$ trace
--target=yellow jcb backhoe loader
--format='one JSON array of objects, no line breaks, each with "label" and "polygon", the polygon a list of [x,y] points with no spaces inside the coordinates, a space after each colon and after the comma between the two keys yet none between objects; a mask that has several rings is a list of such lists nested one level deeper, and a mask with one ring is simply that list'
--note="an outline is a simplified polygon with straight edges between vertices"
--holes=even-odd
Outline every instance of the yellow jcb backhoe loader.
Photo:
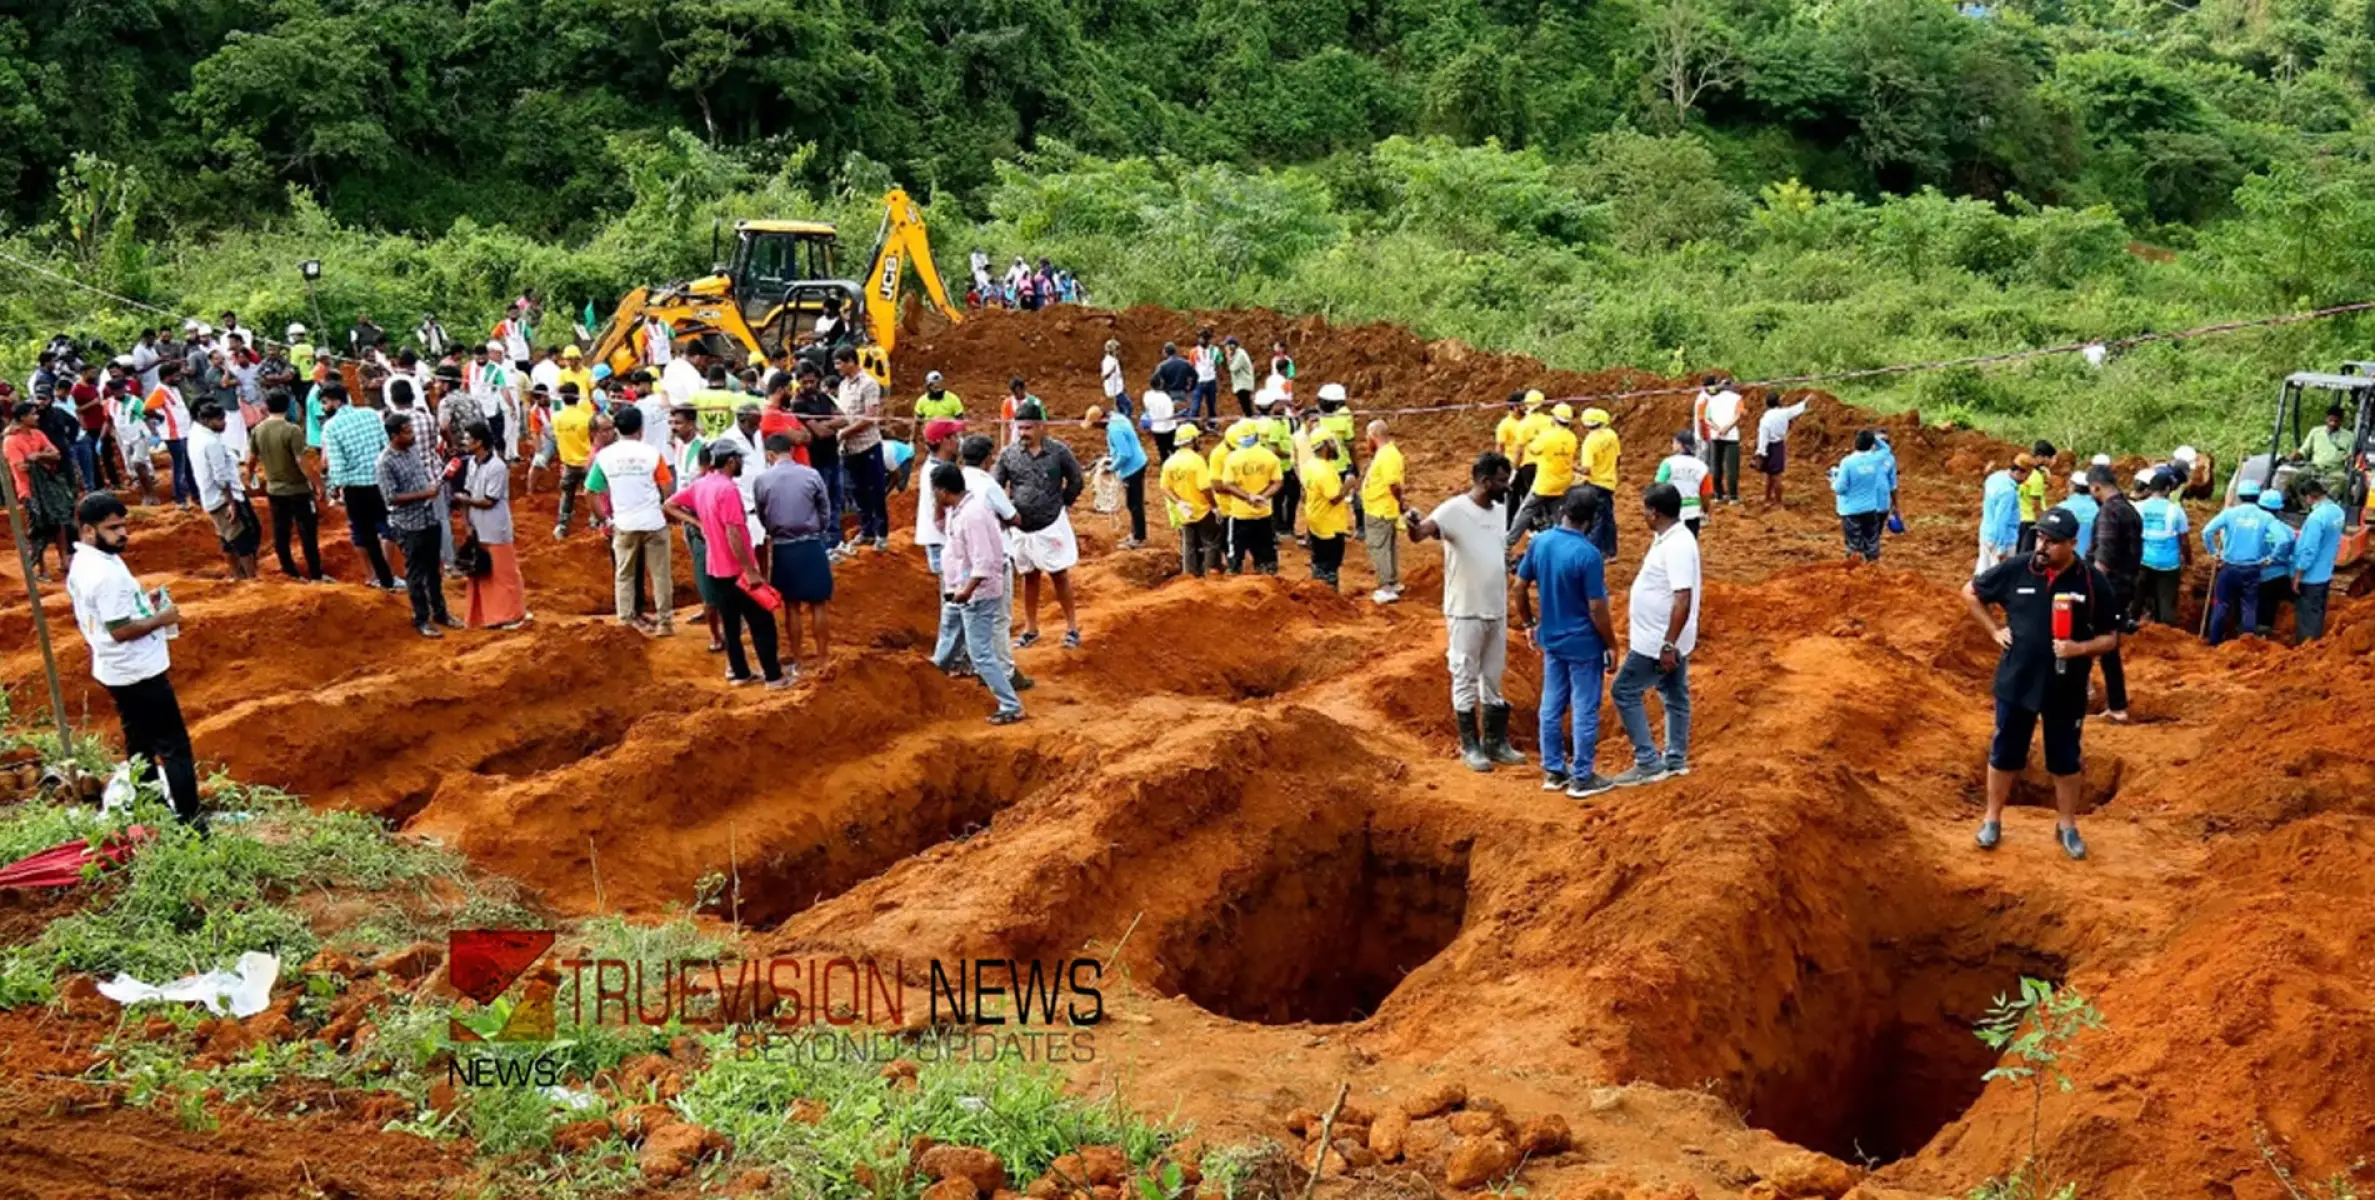
[{"label": "yellow jcb backhoe loader", "polygon": [[860,365],[886,386],[891,382],[891,356],[899,332],[901,291],[906,270],[912,265],[933,307],[952,323],[963,320],[937,273],[920,210],[903,189],[893,187],[884,198],[885,210],[870,264],[859,281],[835,277],[836,227],[823,221],[755,220],[737,222],[732,257],[705,278],[631,291],[600,330],[589,361],[622,373],[649,364],[648,329],[655,318],[669,329],[675,354],[701,349],[735,366],[760,357],[781,366],[805,349],[800,343],[829,305],[838,309],[844,332],[831,342],[815,342],[804,351],[823,360],[838,343],[854,345]]}]

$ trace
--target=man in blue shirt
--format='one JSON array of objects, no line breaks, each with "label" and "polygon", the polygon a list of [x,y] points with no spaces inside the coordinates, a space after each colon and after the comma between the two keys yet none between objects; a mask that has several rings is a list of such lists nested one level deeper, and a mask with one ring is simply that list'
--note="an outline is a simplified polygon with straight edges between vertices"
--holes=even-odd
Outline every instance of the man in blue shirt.
[{"label": "man in blue shirt", "polygon": [[2016,457],[2010,468],[1991,474],[1984,483],[1983,506],[1979,529],[1979,553],[1974,575],[1983,573],[2013,554],[2020,539],[2020,511],[2019,490],[2033,469],[2033,460],[2026,454]]},{"label": "man in blue shirt", "polygon": [[2318,640],[2323,634],[2330,585],[2346,520],[2342,508],[2327,496],[2324,482],[2311,476],[2297,488],[2302,502],[2311,506],[2294,543],[2291,576],[2296,597],[2296,625],[2299,642]]},{"label": "man in blue shirt", "polygon": [[2280,519],[2284,495],[2279,489],[2267,488],[2260,494],[2260,506],[2269,514],[2271,531],[2266,560],[2259,573],[2258,635],[2272,638],[2277,619],[2284,604],[2293,595],[2289,580],[2296,532]]},{"label": "man in blue shirt", "polygon": [[2219,562],[2212,589],[2212,603],[2206,631],[2209,644],[2216,646],[2225,640],[2229,614],[2237,616],[2236,634],[2251,633],[2256,627],[2258,585],[2261,566],[2268,560],[2274,520],[2259,506],[2260,486],[2247,480],[2238,486],[2238,503],[2226,508],[2202,528],[2201,543]]},{"label": "man in blue shirt", "polygon": [[2169,496],[2182,480],[2167,468],[2150,471],[2143,481],[2148,497],[2137,505],[2142,531],[2142,563],[2137,600],[2140,613],[2161,624],[2175,624],[2182,573],[2192,559],[2192,543],[2184,536],[2190,529],[2184,507]]},{"label": "man in blue shirt", "polygon": [[2091,556],[2094,524],[2099,513],[2099,504],[2090,492],[2086,472],[2082,471],[2070,476],[2070,494],[2058,505],[2072,513],[2078,523],[2077,551],[2081,557]]},{"label": "man in blue shirt", "polygon": [[1855,450],[1829,472],[1849,558],[1877,562],[1881,554],[1881,540],[1890,505],[1890,484],[1894,475],[1893,460],[1887,451],[1879,449],[1875,432],[1867,428],[1856,433]]},{"label": "man in blue shirt", "polygon": [[[1532,643],[1544,654],[1539,732],[1544,768],[1543,790],[1564,790],[1569,797],[1582,800],[1614,786],[1595,771],[1602,679],[1613,664],[1614,641],[1607,599],[1604,558],[1587,535],[1601,501],[1594,490],[1577,487],[1564,498],[1559,525],[1533,539],[1517,567],[1516,609]],[[1562,756],[1561,718],[1572,711],[1572,757]],[[1541,617],[1536,622],[1530,595],[1538,586],[1542,597]]]}]

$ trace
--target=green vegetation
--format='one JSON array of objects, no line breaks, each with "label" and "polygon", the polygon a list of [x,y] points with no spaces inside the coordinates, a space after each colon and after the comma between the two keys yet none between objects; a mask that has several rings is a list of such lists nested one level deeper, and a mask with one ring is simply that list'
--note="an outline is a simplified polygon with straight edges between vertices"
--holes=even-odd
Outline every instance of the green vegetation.
[{"label": "green vegetation", "polygon": [[[0,21],[0,167],[18,224],[0,248],[179,312],[237,311],[255,328],[315,318],[294,264],[322,258],[321,311],[333,325],[364,308],[398,331],[431,309],[468,335],[525,286],[564,316],[643,283],[702,272],[716,221],[755,214],[833,216],[861,253],[891,179],[926,197],[945,271],[973,246],[1048,255],[1077,270],[1097,302],[1269,306],[1344,320],[1384,320],[1569,367],[1728,368],[1748,378],[1846,370],[2144,334],[2375,296],[2375,173],[2369,127],[2375,8],[2366,0],[2171,5],[2135,0],[1618,1],[1597,7],[1379,3],[1287,6],[1035,3],[959,13],[893,0],[856,12],[767,0],[708,0],[664,9],[503,1],[457,11],[422,0],[157,0],[153,4],[57,8]],[[1849,399],[2092,449],[2244,444],[2281,373],[2366,356],[2369,321],[2352,318],[2118,354],[2099,372],[2065,356],[2001,370],[1897,375],[1840,389]],[[153,318],[50,283],[0,297],[0,365],[20,372],[32,345],[60,328],[87,328],[119,341]]]},{"label": "green vegetation", "polygon": [[2006,1175],[1971,1190],[1967,1200],[2075,1200],[2075,1184],[2052,1185],[2043,1151],[2041,1129],[2043,1103],[2048,1083],[2066,1093],[2074,1087],[2067,1069],[2081,1033],[2104,1027],[2100,1014],[2086,997],[2072,988],[2058,988],[2050,982],[2023,977],[2018,996],[1998,996],[1975,1032],[1979,1040],[2010,1059],[1987,1072],[1983,1078],[2026,1084],[2032,1104],[2027,1156]]}]

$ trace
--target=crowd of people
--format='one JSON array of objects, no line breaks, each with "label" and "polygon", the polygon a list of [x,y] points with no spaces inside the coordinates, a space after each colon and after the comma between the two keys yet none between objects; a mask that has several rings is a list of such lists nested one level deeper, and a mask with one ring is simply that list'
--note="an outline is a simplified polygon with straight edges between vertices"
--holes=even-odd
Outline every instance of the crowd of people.
[{"label": "crowd of people", "polygon": [[[263,530],[251,497],[265,497],[279,569],[291,578],[321,582],[320,513],[341,506],[373,587],[406,592],[419,635],[529,621],[510,489],[558,491],[555,539],[568,539],[583,509],[611,555],[615,619],[651,637],[675,636],[671,529],[685,537],[703,621],[730,684],[794,685],[808,644],[828,655],[835,568],[866,549],[888,552],[891,492],[915,490],[915,541],[942,591],[934,664],[985,685],[999,725],[1024,717],[1016,652],[1042,643],[1042,605],[1052,596],[1068,650],[1084,639],[1071,578],[1081,552],[1070,514],[1082,495],[1110,484],[1132,548],[1147,542],[1148,473],[1188,575],[1278,573],[1282,543],[1301,546],[1312,580],[1336,589],[1350,543],[1363,544],[1381,606],[1401,600],[1403,543],[1440,542],[1452,714],[1468,768],[1519,766],[1503,684],[1512,614],[1542,659],[1542,786],[1579,799],[1689,773],[1690,671],[1702,608],[1700,541],[1716,511],[1739,502],[1743,460],[1779,504],[1791,423],[1807,406],[1771,393],[1747,436],[1751,406],[1727,375],[1708,375],[1635,501],[1619,499],[1623,446],[1608,411],[1517,391],[1471,468],[1468,489],[1428,508],[1411,495],[1402,451],[1386,419],[1359,420],[1341,383],[1298,396],[1294,360],[1277,340],[1260,367],[1238,338],[1203,328],[1185,348],[1173,342],[1134,390],[1111,342],[1098,366],[1104,400],[1081,420],[1104,452],[1084,466],[1024,378],[1013,379],[994,419],[974,412],[932,371],[907,412],[894,412],[847,343],[740,368],[662,336],[650,366],[616,375],[569,345],[536,345],[532,297],[521,298],[482,344],[454,346],[431,318],[401,350],[364,316],[349,333],[347,362],[290,325],[285,342],[254,337],[226,312],[220,325],[146,331],[128,354],[86,357],[66,338],[46,350],[4,441],[15,493],[40,553],[55,546],[101,681],[176,789],[188,748],[161,669],[179,612],[129,580],[120,490],[157,502],[156,452],[170,464],[170,501],[206,512],[234,581],[255,577]],[[2080,726],[2100,659],[2108,720],[2129,717],[2118,638],[2141,621],[2174,622],[2180,577],[2195,552],[2179,494],[2207,485],[2190,449],[2138,473],[2127,490],[2100,456],[2050,496],[2058,453],[2041,442],[1985,481],[1969,610],[2002,648],[1981,847],[1995,847],[2012,781],[2042,728],[2065,852],[2084,857],[2076,825]],[[2205,628],[2211,640],[2269,629],[2276,606],[2291,603],[2301,639],[2319,637],[2344,520],[2333,491],[2338,410],[2283,486],[2251,482],[2198,536],[2218,564]],[[1884,430],[1869,428],[1827,474],[1849,559],[1877,562],[1887,533],[1905,530],[1897,460]],[[1647,532],[1618,635],[1605,581],[1624,526]],[[1632,746],[1633,764],[1610,777],[1596,771],[1603,688]],[[1662,738],[1648,719],[1653,690],[1664,713]],[[458,616],[445,592],[454,579],[466,589]]]},{"label": "crowd of people", "polygon": [[964,298],[967,309],[1001,308],[1031,311],[1060,304],[1086,304],[1085,294],[1072,271],[1054,266],[1049,259],[1041,257],[1035,266],[1018,254],[1003,274],[993,275],[991,254],[977,247],[969,253],[969,284]]}]

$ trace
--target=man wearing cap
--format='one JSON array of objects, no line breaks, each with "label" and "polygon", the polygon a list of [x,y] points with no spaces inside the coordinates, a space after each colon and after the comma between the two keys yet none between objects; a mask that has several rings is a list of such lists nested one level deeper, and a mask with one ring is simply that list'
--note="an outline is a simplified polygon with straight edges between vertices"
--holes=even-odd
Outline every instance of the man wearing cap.
[{"label": "man wearing cap", "polygon": [[[961,397],[945,388],[943,374],[937,370],[926,373],[924,393],[916,399],[914,410],[915,422],[914,442],[917,458],[922,459],[928,457],[929,444],[923,432],[930,423],[939,420],[963,421],[964,409]],[[919,490],[919,498],[930,493],[928,486]]]},{"label": "man wearing cap", "polygon": [[2183,571],[2191,565],[2193,543],[2186,536],[2190,526],[2183,506],[2169,496],[2181,483],[2181,475],[2166,467],[2146,470],[2141,477],[2147,498],[2136,506],[2141,540],[2141,560],[2133,611],[2160,624],[2173,625],[2177,622],[2178,598]]},{"label": "man wearing cap", "polygon": [[2274,629],[2283,607],[2293,594],[2291,583],[2291,564],[2296,538],[2294,529],[2282,520],[2283,494],[2280,489],[2269,487],[2262,490],[2260,500],[2261,508],[2268,513],[2270,537],[2266,560],[2261,565],[2258,580],[2259,597],[2256,632],[2263,638],[2273,637]]},{"label": "man wearing cap", "polygon": [[2303,503],[2310,506],[2295,541],[2292,562],[2292,584],[2296,597],[2296,631],[2300,642],[2316,641],[2323,635],[2332,575],[2346,521],[2342,507],[2329,497],[2325,483],[2313,476],[2301,482],[2297,491]]},{"label": "man wearing cap", "polygon": [[2309,473],[2330,488],[2338,487],[2345,479],[2345,468],[2351,449],[2351,436],[2343,430],[2344,410],[2339,404],[2327,407],[2322,425],[2310,431],[2296,453],[2306,460]]},{"label": "man wearing cap", "polygon": [[679,483],[678,490],[663,502],[663,511],[671,521],[702,529],[704,554],[695,568],[710,580],[706,590],[723,616],[722,644],[728,660],[726,679],[730,685],[746,685],[760,680],[751,674],[741,637],[745,624],[764,679],[771,690],[791,686],[780,665],[775,618],[753,593],[766,586],[765,574],[749,536],[749,512],[736,478],[745,466],[737,443],[713,443],[706,448],[710,470],[692,481]]},{"label": "man wearing cap", "polygon": [[[925,455],[919,464],[919,474],[925,483],[918,490],[914,544],[925,551],[929,568],[937,575],[940,569],[945,537],[943,514],[939,510],[936,491],[928,485],[932,470],[940,464],[958,465],[958,449],[964,431],[960,421],[944,417],[930,420],[922,425],[919,439],[925,448]],[[828,498],[827,513],[829,519],[830,507]]]},{"label": "man wearing cap", "polygon": [[1318,428],[1318,415],[1310,414],[1294,436],[1297,469],[1302,484],[1304,516],[1312,578],[1338,591],[1339,574],[1352,524],[1350,507],[1351,491],[1338,464],[1338,444]]},{"label": "man wearing cap", "polygon": [[1358,492],[1362,509],[1369,520],[1361,533],[1379,586],[1370,599],[1376,604],[1397,603],[1401,593],[1397,532],[1404,506],[1403,493],[1405,474],[1405,459],[1384,420],[1371,420],[1366,432],[1373,452]]},{"label": "man wearing cap", "polygon": [[1067,512],[1085,487],[1085,476],[1067,444],[1046,437],[1044,409],[1034,400],[1017,410],[1017,440],[1000,454],[992,473],[994,481],[1006,490],[1016,514],[1011,553],[1022,582],[1024,630],[1016,642],[1017,649],[1030,647],[1039,641],[1038,615],[1042,575],[1050,580],[1068,629],[1062,643],[1066,649],[1079,648],[1081,637],[1069,571],[1077,561],[1078,548]]},{"label": "man wearing cap", "polygon": [[[1507,517],[1514,524],[1523,500],[1532,493],[1532,481],[1538,469],[1528,456],[1528,449],[1535,440],[1553,427],[1554,420],[1543,393],[1538,390],[1528,390],[1519,398],[1523,411],[1510,431],[1508,448],[1503,452],[1512,464],[1513,473]],[[1497,426],[1496,442],[1501,434]]]},{"label": "man wearing cap", "polygon": [[[1994,679],[1995,731],[1988,757],[1986,813],[1975,839],[1981,849],[1993,849],[2000,842],[2002,815],[2017,774],[2025,768],[2034,731],[2042,724],[2046,769],[2052,778],[2058,816],[2057,840],[2068,857],[2082,860],[2087,852],[2076,825],[2083,771],[2080,740],[2093,658],[2118,649],[2119,636],[2113,586],[2102,572],[2076,554],[2077,520],[2065,509],[2043,511],[2036,524],[2037,552],[2004,561],[1965,584],[1964,600],[1971,615],[2003,650]],[[2056,602],[2066,604],[2071,617],[2069,638],[2055,637]],[[2004,622],[1998,625],[1988,606],[2002,608]]]},{"label": "man wearing cap", "polygon": [[1276,503],[1272,507],[1276,534],[1282,538],[1294,537],[1303,491],[1299,470],[1295,468],[1296,454],[1294,439],[1297,423],[1297,414],[1291,395],[1276,388],[1267,388],[1257,394],[1255,401],[1258,415],[1254,422],[1260,443],[1281,465],[1282,477]]},{"label": "man wearing cap", "polygon": [[575,345],[567,345],[561,351],[561,367],[558,377],[560,383],[564,384],[573,382],[578,384],[579,395],[590,399],[594,393],[594,380],[591,370],[584,365],[581,349]]},{"label": "man wearing cap", "polygon": [[1193,422],[1181,422],[1174,431],[1174,449],[1162,462],[1160,480],[1171,525],[1180,532],[1183,570],[1192,577],[1201,578],[1208,569],[1217,573],[1221,567],[1223,539],[1213,491],[1213,477],[1200,449],[1201,429]]},{"label": "man wearing cap", "polygon": [[1528,534],[1556,520],[1565,495],[1573,487],[1580,444],[1571,428],[1574,418],[1573,409],[1563,402],[1550,410],[1550,422],[1522,448],[1526,464],[1518,473],[1531,476],[1530,486],[1505,536],[1504,548],[1513,549]]},{"label": "man wearing cap", "polygon": [[2260,505],[2261,489],[2257,482],[2246,480],[2238,485],[2238,502],[2219,513],[2201,530],[2201,543],[2219,563],[2214,579],[2206,632],[2208,643],[2215,646],[2226,640],[2229,614],[2237,617],[2236,634],[2249,633],[2256,629],[2260,569],[2270,558],[2269,547],[2274,535],[2269,526],[2275,522]]},{"label": "man wearing cap", "polygon": [[1600,497],[1597,522],[1590,536],[1606,559],[1613,560],[1617,553],[1617,526],[1615,495],[1618,479],[1621,442],[1610,424],[1610,414],[1600,408],[1589,408],[1581,416],[1587,432],[1581,445],[1581,460],[1586,484],[1598,490]]},{"label": "man wearing cap", "polygon": [[[1258,427],[1251,421],[1241,420],[1230,426],[1225,458],[1212,483],[1222,516],[1226,520],[1228,570],[1233,574],[1242,573],[1248,556],[1260,574],[1277,574],[1276,528],[1273,516],[1273,500],[1284,488],[1283,470],[1275,454],[1262,444]],[[1257,406],[1275,395],[1266,389],[1256,399]]]},{"label": "man wearing cap", "polygon": [[2011,467],[1990,473],[1983,486],[1983,503],[1978,532],[1978,556],[1973,576],[1984,574],[2017,553],[2021,535],[2020,492],[2035,470],[2034,460],[2027,454],[2016,455]]},{"label": "man wearing cap", "polygon": [[1261,382],[1250,355],[1241,345],[1235,335],[1223,339],[1223,344],[1230,385],[1244,417],[1253,416],[1253,397]]},{"label": "man wearing cap", "polygon": [[1879,447],[1876,432],[1867,428],[1856,432],[1853,451],[1829,472],[1829,481],[1835,492],[1835,509],[1840,520],[1848,559],[1876,562],[1881,558],[1884,527],[1889,511],[1891,474],[1885,454]]}]

